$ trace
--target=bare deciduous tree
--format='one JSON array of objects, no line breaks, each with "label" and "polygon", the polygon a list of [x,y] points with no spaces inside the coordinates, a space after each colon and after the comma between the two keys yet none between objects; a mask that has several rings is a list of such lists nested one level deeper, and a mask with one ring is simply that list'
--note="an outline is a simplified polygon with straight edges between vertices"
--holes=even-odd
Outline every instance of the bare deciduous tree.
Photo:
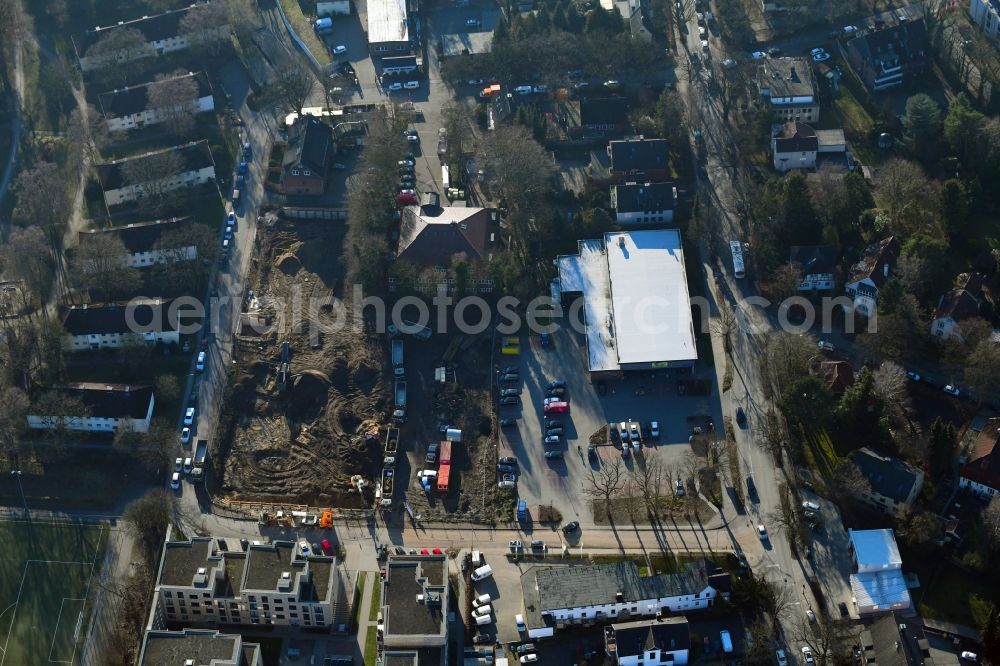
[{"label": "bare deciduous tree", "polygon": [[317,81],[311,70],[303,64],[296,62],[290,62],[279,70],[276,74],[276,80],[273,82],[271,92],[284,107],[301,115],[303,109]]},{"label": "bare deciduous tree", "polygon": [[981,520],[983,529],[982,534],[988,548],[995,553],[1000,551],[1000,495],[994,495],[985,509],[981,512]]},{"label": "bare deciduous tree", "polygon": [[120,79],[122,83],[127,83],[131,75],[135,73],[142,65],[141,61],[143,57],[153,55],[153,51],[147,42],[146,38],[137,28],[119,28],[111,30],[90,47],[85,53],[86,57],[94,58],[102,70]]},{"label": "bare deciduous tree", "polygon": [[189,132],[193,126],[198,96],[198,87],[193,77],[186,76],[186,72],[179,70],[172,73],[157,76],[156,81],[147,89],[147,112],[155,112],[168,132],[179,137]]},{"label": "bare deciduous tree", "polygon": [[123,242],[117,237],[107,234],[96,234],[79,248],[73,266],[73,272],[77,285],[83,289],[92,289],[100,292],[103,298],[109,300],[119,295],[126,295],[137,289],[141,280],[138,270],[129,266],[127,261],[128,252]]},{"label": "bare deciduous tree", "polygon": [[16,455],[20,440],[20,436],[26,428],[25,416],[30,403],[25,393],[16,387],[8,386],[0,389],[0,450],[6,456]]},{"label": "bare deciduous tree", "polygon": [[21,307],[25,310],[29,310],[44,299],[51,285],[54,271],[51,248],[41,228],[37,226],[24,227],[13,227],[6,244],[0,246],[0,265],[8,276],[21,281],[19,292],[22,300]]},{"label": "bare deciduous tree", "polygon": [[22,172],[16,177],[14,190],[17,196],[17,202],[14,212],[14,218],[21,221],[26,225],[36,225],[44,229],[52,247],[57,247],[62,234],[62,228],[69,216],[72,204],[65,176],[55,163],[41,161],[33,167]]},{"label": "bare deciduous tree", "polygon": [[657,487],[662,473],[662,461],[658,454],[657,449],[651,449],[648,453],[644,453],[644,465],[637,465],[632,472],[636,489],[641,495],[645,504],[648,515],[652,518],[658,517],[659,507],[657,501],[659,491]]},{"label": "bare deciduous tree", "polygon": [[174,150],[167,150],[143,156],[139,159],[130,159],[121,165],[122,176],[127,183],[141,189],[144,201],[149,201],[154,210],[158,210],[168,203],[174,190],[172,183],[174,176],[181,172],[184,166],[183,158],[179,152]]},{"label": "bare deciduous tree", "polygon": [[228,4],[228,0],[216,0],[212,2],[194,5],[181,20],[179,26],[179,33],[187,37],[189,44],[211,55],[218,55],[230,33],[230,18]]},{"label": "bare deciduous tree", "polygon": [[492,190],[506,199],[510,207],[515,208],[526,206],[551,189],[551,178],[555,171],[554,159],[532,136],[529,130],[522,126],[501,126],[481,137],[477,151],[486,182]]},{"label": "bare deciduous tree", "polygon": [[718,316],[711,320],[711,325],[712,329],[715,334],[723,339],[725,350],[727,354],[731,354],[732,344],[731,334],[736,330],[738,323],[738,319],[735,311],[728,301],[723,298],[717,298],[718,310]]},{"label": "bare deciduous tree", "polygon": [[765,382],[765,389],[769,390],[771,396],[779,396],[789,384],[808,373],[810,360],[817,355],[816,340],[808,335],[798,335],[783,331],[767,334],[761,360],[761,369]]},{"label": "bare deciduous tree", "polygon": [[122,517],[126,524],[127,528],[139,541],[147,562],[151,564],[155,562],[166,531],[167,526],[171,523],[176,511],[176,497],[165,489],[159,488],[150,491],[127,505],[122,513]]},{"label": "bare deciduous tree", "polygon": [[583,489],[584,494],[593,499],[599,499],[604,501],[605,509],[609,517],[611,516],[611,499],[618,495],[625,483],[625,469],[620,458],[615,456],[608,460],[603,461],[597,473],[592,470],[584,484]]},{"label": "bare deciduous tree", "polygon": [[72,427],[78,424],[90,414],[90,410],[85,406],[80,398],[56,389],[51,389],[43,392],[35,398],[30,409],[32,413],[44,417],[44,421],[51,427],[45,432],[54,444],[60,447],[64,446],[68,443]]},{"label": "bare deciduous tree", "polygon": [[891,361],[886,361],[873,373],[874,391],[883,400],[895,418],[903,418],[910,405],[909,391],[907,384],[907,378],[904,368],[898,364]]},{"label": "bare deciduous tree", "polygon": [[87,164],[94,164],[100,161],[101,157],[100,152],[110,141],[110,137],[107,123],[93,105],[86,105],[85,109],[76,108],[71,112],[68,129],[69,139],[75,150],[80,156],[81,168],[85,168]]},{"label": "bare deciduous tree", "polygon": [[899,159],[892,159],[882,165],[875,179],[873,194],[877,206],[886,215],[892,233],[913,233],[926,231],[926,226],[932,223],[937,197],[936,189],[917,163]]}]

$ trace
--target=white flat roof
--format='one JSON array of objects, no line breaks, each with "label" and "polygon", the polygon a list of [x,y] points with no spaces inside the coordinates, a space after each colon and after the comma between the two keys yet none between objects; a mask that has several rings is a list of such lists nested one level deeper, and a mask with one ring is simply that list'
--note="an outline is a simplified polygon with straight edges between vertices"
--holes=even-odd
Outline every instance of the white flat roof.
[{"label": "white flat roof", "polygon": [[603,241],[596,239],[579,241],[579,255],[560,256],[558,260],[560,283],[563,292],[579,292],[583,294],[585,320],[587,325],[588,359],[590,371],[613,371],[619,369],[613,320],[608,265]]},{"label": "white flat roof", "polygon": [[399,42],[408,41],[408,30],[406,0],[369,0],[367,5],[368,43]]},{"label": "white flat roof", "polygon": [[899,569],[880,572],[852,574],[850,580],[852,595],[860,609],[875,608],[887,611],[894,608],[908,608],[911,604],[911,598],[903,574]]},{"label": "white flat roof", "polygon": [[691,360],[697,359],[697,352],[680,233],[675,229],[606,233],[605,241],[619,365]]}]

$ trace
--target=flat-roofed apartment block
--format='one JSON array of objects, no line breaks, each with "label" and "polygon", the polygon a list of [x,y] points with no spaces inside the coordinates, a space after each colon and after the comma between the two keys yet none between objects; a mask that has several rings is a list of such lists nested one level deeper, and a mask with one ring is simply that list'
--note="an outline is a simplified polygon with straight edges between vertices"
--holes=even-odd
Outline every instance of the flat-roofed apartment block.
[{"label": "flat-roofed apartment block", "polygon": [[264,666],[259,645],[251,642],[244,642],[239,634],[227,634],[213,630],[193,629],[178,631],[151,630],[146,633],[138,661],[139,666]]},{"label": "flat-roofed apartment block", "polygon": [[810,62],[807,58],[787,57],[762,59],[758,72],[758,89],[761,96],[767,101],[775,123],[783,123],[791,121],[810,123],[818,121],[820,109],[815,80]]},{"label": "flat-roofed apartment block", "polygon": [[379,628],[381,638],[383,666],[437,666],[447,663],[447,610],[449,585],[446,556],[392,556],[388,561],[381,591],[383,621]]},{"label": "flat-roofed apartment block", "polygon": [[246,552],[218,551],[212,537],[197,537],[187,541],[169,541],[165,544],[155,592],[157,626],[187,625],[266,625],[311,628],[336,626],[348,620],[352,595],[348,593],[348,580],[342,567],[336,567],[333,557],[319,556],[300,557],[292,541],[278,541],[271,544],[251,544]]}]

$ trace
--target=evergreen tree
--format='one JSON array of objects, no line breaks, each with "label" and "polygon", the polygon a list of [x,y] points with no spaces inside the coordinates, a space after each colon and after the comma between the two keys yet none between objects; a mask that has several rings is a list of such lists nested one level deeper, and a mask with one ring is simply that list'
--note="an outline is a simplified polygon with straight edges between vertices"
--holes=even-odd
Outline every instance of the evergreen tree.
[{"label": "evergreen tree", "polygon": [[510,38],[510,31],[505,17],[501,13],[501,15],[494,29],[493,36],[493,44],[495,45],[509,42]]},{"label": "evergreen tree", "polygon": [[884,416],[884,403],[874,390],[874,378],[870,368],[864,367],[856,378],[854,383],[844,392],[835,410],[837,426],[835,436],[848,448],[854,449],[863,446],[879,446],[887,439],[888,429]]},{"label": "evergreen tree", "polygon": [[938,416],[931,426],[929,448],[929,461],[931,474],[936,478],[947,477],[950,472],[957,441],[957,435],[954,425],[949,422],[945,422]]}]

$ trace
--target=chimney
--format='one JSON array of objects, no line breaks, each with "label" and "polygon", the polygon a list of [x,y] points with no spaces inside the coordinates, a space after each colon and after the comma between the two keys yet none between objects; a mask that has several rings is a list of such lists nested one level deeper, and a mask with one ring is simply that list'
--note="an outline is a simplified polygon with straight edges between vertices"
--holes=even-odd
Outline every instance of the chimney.
[{"label": "chimney", "polygon": [[616,592],[616,601],[620,603],[624,602],[623,601],[623,593],[621,592]]}]

